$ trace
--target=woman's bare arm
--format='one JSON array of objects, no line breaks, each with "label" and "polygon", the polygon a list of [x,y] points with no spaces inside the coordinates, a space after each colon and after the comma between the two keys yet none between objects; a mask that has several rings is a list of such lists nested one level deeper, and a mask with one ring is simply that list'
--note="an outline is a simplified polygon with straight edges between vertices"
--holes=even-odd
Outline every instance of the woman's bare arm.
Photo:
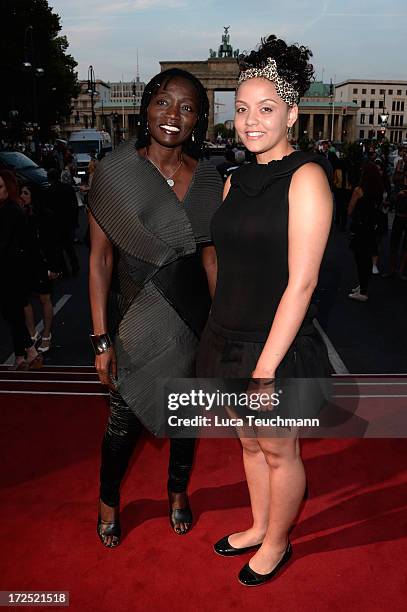
[{"label": "woman's bare arm", "polygon": [[252,377],[261,378],[274,377],[276,369],[284,357],[296,336],[305,316],[318,280],[319,271],[328,238],[332,220],[332,196],[324,170],[318,164],[310,163],[298,169],[293,176],[289,192],[288,262],[289,274],[288,284],[281,299],[268,337]]},{"label": "woman's bare arm", "polygon": [[359,187],[355,187],[352,194],[351,199],[348,206],[348,210],[347,212],[348,216],[351,216],[355,208],[357,202],[363,195],[363,190]]},{"label": "woman's bare arm", "polygon": [[[215,247],[211,246],[203,248],[202,255],[202,262],[206,272],[210,294],[212,299],[214,295],[216,286],[217,274],[217,259]],[[226,181],[223,192],[223,199],[224,201],[229,191],[230,187],[231,176],[229,176]]]},{"label": "woman's bare arm", "polygon": [[208,282],[208,285],[211,298],[213,299],[214,294],[216,286],[217,272],[217,262],[216,251],[213,246],[207,246],[202,249],[202,264],[205,270]]},{"label": "woman's bare arm", "polygon": [[229,175],[225,183],[223,191],[223,201],[225,200],[229,192],[231,184],[231,176],[233,175]]},{"label": "woman's bare arm", "polygon": [[[92,320],[93,324],[93,333],[97,335],[108,333],[107,314],[107,302],[111,281],[113,266],[113,246],[94,218],[89,212],[89,221],[91,245],[89,269],[89,290]],[[108,350],[100,355],[96,355],[95,362],[95,366],[98,372],[101,382],[111,388],[115,388],[111,380],[111,375],[117,377],[116,359],[113,347]]]}]

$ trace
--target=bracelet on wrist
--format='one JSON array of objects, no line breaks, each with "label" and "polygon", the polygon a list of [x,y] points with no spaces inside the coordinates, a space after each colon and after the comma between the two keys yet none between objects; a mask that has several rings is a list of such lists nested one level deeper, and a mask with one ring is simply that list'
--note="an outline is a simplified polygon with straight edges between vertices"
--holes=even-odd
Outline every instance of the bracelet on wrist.
[{"label": "bracelet on wrist", "polygon": [[275,377],[267,379],[259,378],[258,377],[256,378],[251,377],[251,381],[252,383],[257,385],[258,386],[262,386],[264,387],[273,385],[275,381]]},{"label": "bracelet on wrist", "polygon": [[112,342],[110,337],[108,333],[100,334],[101,335],[90,334],[90,340],[96,355],[105,353],[112,346]]}]

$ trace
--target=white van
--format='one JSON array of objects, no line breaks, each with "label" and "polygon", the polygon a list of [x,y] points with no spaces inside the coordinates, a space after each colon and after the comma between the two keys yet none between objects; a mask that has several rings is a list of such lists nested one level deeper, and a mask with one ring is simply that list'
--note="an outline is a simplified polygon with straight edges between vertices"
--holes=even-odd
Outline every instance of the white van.
[{"label": "white van", "polygon": [[87,174],[88,165],[91,158],[91,153],[95,152],[97,158],[112,151],[112,147],[111,138],[108,132],[94,129],[87,129],[85,130],[80,130],[72,133],[69,138],[68,147],[73,150],[77,164],[77,173],[80,178],[85,178]]}]

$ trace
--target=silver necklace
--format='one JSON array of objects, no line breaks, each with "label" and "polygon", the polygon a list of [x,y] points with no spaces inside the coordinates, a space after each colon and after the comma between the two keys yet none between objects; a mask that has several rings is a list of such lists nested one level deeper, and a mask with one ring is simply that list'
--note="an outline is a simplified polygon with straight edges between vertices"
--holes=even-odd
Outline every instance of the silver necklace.
[{"label": "silver necklace", "polygon": [[169,186],[172,187],[176,184],[173,178],[180,168],[183,162],[183,159],[182,154],[179,164],[172,174],[166,177],[162,171],[159,167],[149,156],[147,150],[146,151],[146,157],[154,166],[160,173],[166,181]]}]

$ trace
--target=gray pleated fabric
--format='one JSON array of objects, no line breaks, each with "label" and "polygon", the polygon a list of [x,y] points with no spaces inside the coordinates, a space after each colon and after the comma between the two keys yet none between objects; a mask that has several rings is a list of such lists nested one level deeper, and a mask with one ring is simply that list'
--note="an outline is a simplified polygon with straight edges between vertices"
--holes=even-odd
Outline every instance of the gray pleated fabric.
[{"label": "gray pleated fabric", "polygon": [[115,248],[115,269],[109,303],[109,327],[114,340],[118,363],[118,390],[126,402],[150,431],[156,433],[162,430],[164,415],[161,404],[157,399],[157,378],[194,376],[195,355],[199,339],[170,302],[154,283],[154,276],[164,267],[184,257],[195,255],[198,246],[210,242],[210,219],[221,202],[223,186],[217,170],[209,161],[202,160],[198,162],[190,187],[184,199],[181,203],[157,169],[148,161],[138,155],[132,140],[119,147],[99,164],[95,173],[89,197],[89,207],[94,217]]}]

